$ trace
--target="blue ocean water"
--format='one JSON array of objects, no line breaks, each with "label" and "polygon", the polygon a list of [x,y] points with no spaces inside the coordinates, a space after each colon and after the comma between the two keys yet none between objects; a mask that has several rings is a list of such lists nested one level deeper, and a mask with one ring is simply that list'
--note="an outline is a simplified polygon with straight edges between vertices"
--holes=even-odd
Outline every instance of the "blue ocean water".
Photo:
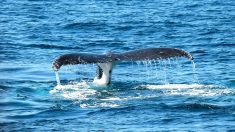
[{"label": "blue ocean water", "polygon": [[[235,131],[235,9],[235,0],[206,0],[202,1],[194,0],[134,0],[128,1],[120,0],[116,1],[112,0],[20,0],[0,0],[0,9],[0,131],[113,131]],[[51,67],[54,58],[65,53],[77,53],[81,52],[102,54],[110,50],[115,53],[123,52],[150,47],[166,47],[179,48],[189,52],[193,55],[196,69],[194,69],[191,62],[183,58],[174,58],[160,61],[142,62],[119,62],[113,70],[112,83],[109,87],[94,87],[91,82],[95,75],[96,65],[80,65],[63,67],[59,72],[62,86],[56,86],[55,75]]]}]

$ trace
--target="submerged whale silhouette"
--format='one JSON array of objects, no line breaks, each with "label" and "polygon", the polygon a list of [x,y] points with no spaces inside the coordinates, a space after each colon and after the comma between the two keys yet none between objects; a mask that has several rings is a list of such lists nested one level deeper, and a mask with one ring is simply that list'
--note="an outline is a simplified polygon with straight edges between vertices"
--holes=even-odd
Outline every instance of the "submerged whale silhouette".
[{"label": "submerged whale silhouette", "polygon": [[61,67],[61,66],[66,65],[87,64],[96,63],[97,65],[97,74],[95,78],[94,79],[93,83],[99,85],[105,85],[103,86],[110,84],[111,80],[112,69],[113,67],[114,62],[123,61],[129,61],[150,60],[158,60],[165,59],[173,57],[185,57],[189,59],[189,60],[193,60],[193,58],[191,54],[185,51],[180,49],[170,48],[146,48],[148,49],[143,49],[131,51],[123,53],[112,53],[110,52],[106,54],[101,55],[93,54],[81,53],[65,54],[60,56],[56,58],[53,62],[52,69],[53,67],[54,71],[58,71]]}]

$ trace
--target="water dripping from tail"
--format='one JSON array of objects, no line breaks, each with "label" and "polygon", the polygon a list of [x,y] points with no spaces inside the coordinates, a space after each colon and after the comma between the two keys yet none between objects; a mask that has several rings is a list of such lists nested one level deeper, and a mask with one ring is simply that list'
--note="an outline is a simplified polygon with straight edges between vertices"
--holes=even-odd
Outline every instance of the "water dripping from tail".
[{"label": "water dripping from tail", "polygon": [[195,60],[191,60],[192,65],[193,77],[194,81],[198,84],[200,84],[198,78],[196,74],[196,65],[194,61]]},{"label": "water dripping from tail", "polygon": [[[154,72],[152,68],[150,67],[152,67],[156,70],[158,71],[159,70],[161,71],[164,78],[163,77],[162,83],[164,84],[168,84],[170,83],[168,79],[168,68],[172,68],[174,64],[174,63],[171,62],[171,59],[166,59],[168,60],[162,59],[160,60],[146,60],[137,62],[138,65],[141,65],[142,62],[145,67],[146,73],[148,77],[148,81],[150,79],[151,73],[155,73],[155,77],[158,77],[159,75],[156,71]],[[196,65],[194,61],[192,60],[191,59],[192,69],[192,81],[197,84],[200,84],[197,76],[196,69]],[[156,63],[158,62],[159,66],[160,64],[160,69],[157,69]],[[178,61],[176,57],[175,60],[172,60],[176,62],[176,65],[178,65]]]},{"label": "water dripping from tail", "polygon": [[57,85],[61,85],[59,75],[58,71],[55,71],[55,73]]}]

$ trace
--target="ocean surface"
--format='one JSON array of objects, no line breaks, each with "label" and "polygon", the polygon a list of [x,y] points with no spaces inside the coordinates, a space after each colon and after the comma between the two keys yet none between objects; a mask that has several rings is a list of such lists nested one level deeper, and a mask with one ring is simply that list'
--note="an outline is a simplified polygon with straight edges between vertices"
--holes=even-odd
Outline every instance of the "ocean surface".
[{"label": "ocean surface", "polygon": [[[235,0],[229,0],[133,0],[127,1],[121,0],[12,0],[0,0],[0,128],[0,132],[17,131],[27,132],[34,131],[166,131],[235,131]],[[63,66],[59,72],[62,86],[57,86],[55,74],[52,68],[52,62],[57,56],[68,53],[84,53],[103,54],[108,51],[118,53],[150,47],[160,47],[179,48],[191,53],[194,58],[195,68],[192,62],[184,58],[173,58],[164,60],[129,62],[118,62],[113,70],[112,83],[109,87],[98,87],[93,85],[92,81],[95,76],[96,64],[69,66]]]}]

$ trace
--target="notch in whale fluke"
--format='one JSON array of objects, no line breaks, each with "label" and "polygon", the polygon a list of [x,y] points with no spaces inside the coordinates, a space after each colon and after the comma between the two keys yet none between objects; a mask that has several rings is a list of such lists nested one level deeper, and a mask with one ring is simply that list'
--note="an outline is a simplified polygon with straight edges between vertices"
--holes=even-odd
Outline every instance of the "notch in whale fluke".
[{"label": "notch in whale fluke", "polygon": [[191,54],[185,51],[180,49],[170,48],[146,48],[148,49],[143,49],[131,51],[129,52],[112,54],[112,53],[101,55],[93,54],[81,53],[65,54],[58,57],[53,61],[53,66],[52,66],[55,71],[57,71],[59,70],[61,66],[66,65],[87,64],[94,63],[106,63],[118,61],[129,61],[148,60],[154,60],[165,59],[173,57],[185,57],[189,59],[189,60],[193,60],[193,58]]}]

